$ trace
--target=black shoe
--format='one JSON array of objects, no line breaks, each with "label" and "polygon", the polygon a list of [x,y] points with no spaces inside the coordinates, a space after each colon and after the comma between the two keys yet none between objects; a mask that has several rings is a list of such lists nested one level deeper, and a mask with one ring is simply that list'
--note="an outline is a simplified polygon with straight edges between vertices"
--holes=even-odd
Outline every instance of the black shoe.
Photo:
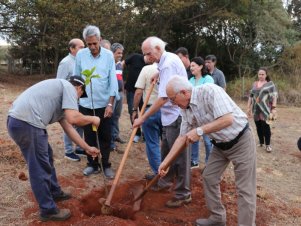
[{"label": "black shoe", "polygon": [[62,201],[70,199],[72,197],[70,193],[67,193],[63,191],[61,191],[61,193],[57,195],[53,196],[53,200],[56,201]]},{"label": "black shoe", "polygon": [[39,217],[41,221],[63,221],[68,219],[69,217],[70,219],[71,213],[69,209],[58,209],[58,212],[54,214],[46,214],[42,215],[42,213]]},{"label": "black shoe", "polygon": [[117,142],[121,143],[122,144],[127,143],[119,137],[118,137],[114,140]]},{"label": "black shoe", "polygon": [[86,152],[83,150],[75,150],[75,154],[79,155],[80,156],[84,156],[82,157],[87,156]]}]

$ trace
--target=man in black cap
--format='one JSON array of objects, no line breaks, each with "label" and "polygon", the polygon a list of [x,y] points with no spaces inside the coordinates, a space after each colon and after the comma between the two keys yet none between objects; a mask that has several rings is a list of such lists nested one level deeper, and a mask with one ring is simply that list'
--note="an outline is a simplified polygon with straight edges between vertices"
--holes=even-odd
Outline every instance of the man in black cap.
[{"label": "man in black cap", "polygon": [[58,221],[68,219],[71,214],[69,209],[58,209],[55,201],[70,199],[71,195],[62,191],[58,183],[55,169],[53,163],[53,151],[48,141],[47,125],[51,124],[58,121],[66,133],[72,140],[89,154],[95,157],[100,153],[98,149],[90,146],[81,138],[72,125],[83,126],[90,124],[98,127],[100,122],[99,117],[91,116],[85,116],[78,111],[78,99],[87,95],[85,92],[85,81],[79,76],[71,76],[69,81],[62,79],[51,79],[42,81],[30,87],[21,94],[13,103],[9,111],[7,125],[9,134],[20,148],[28,166],[30,182],[35,197],[39,205],[40,211],[40,219],[43,221],[53,220]]}]

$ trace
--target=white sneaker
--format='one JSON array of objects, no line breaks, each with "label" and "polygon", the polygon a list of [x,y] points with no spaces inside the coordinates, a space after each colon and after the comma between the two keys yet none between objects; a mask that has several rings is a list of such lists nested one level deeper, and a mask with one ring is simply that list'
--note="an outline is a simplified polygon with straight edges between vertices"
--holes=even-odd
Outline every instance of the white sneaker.
[{"label": "white sneaker", "polygon": [[269,145],[266,146],[266,150],[268,153],[272,152],[272,147]]},{"label": "white sneaker", "polygon": [[140,136],[136,135],[135,136],[133,140],[134,143],[138,143],[140,138]]}]

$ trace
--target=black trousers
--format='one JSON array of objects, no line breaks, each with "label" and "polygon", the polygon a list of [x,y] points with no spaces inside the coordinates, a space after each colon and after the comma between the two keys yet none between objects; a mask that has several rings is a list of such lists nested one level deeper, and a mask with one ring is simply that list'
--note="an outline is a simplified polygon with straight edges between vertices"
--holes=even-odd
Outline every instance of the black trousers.
[{"label": "black trousers", "polygon": [[265,122],[267,121],[261,120],[257,120],[259,121],[255,121],[255,123],[260,144],[270,145],[271,134],[270,125]]},{"label": "black trousers", "polygon": [[[99,140],[100,148],[102,158],[101,160],[104,168],[108,168],[112,165],[109,161],[110,153],[111,131],[111,118],[104,118],[104,116],[105,108],[97,108],[99,109],[95,109],[95,116],[98,116],[101,120],[100,125],[96,135],[96,132],[92,130],[92,125],[90,124],[83,127],[84,131],[84,138],[87,144],[91,146],[97,147],[97,143],[96,138],[100,139]],[[88,162],[86,165],[91,166],[95,169],[98,169],[99,165],[98,164],[98,157],[93,160],[92,156],[88,155],[87,154],[87,158]],[[82,114],[87,115],[92,115],[93,117],[93,110],[79,106],[79,110]]]}]

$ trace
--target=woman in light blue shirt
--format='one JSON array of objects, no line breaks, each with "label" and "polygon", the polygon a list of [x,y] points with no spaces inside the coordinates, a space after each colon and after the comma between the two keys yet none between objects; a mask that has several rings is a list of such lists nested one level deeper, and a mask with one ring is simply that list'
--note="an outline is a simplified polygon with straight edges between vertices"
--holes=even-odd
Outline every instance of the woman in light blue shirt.
[{"label": "woman in light blue shirt", "polygon": [[[189,79],[190,83],[194,86],[198,86],[202,85],[206,83],[214,83],[214,81],[205,65],[205,62],[202,57],[196,57],[191,60],[190,68],[191,72],[194,76]],[[199,167],[199,140],[191,145],[191,168],[195,168]],[[205,159],[205,163],[207,163],[212,147],[212,145],[210,139],[207,135],[203,135],[203,139],[205,147],[206,153]]]}]

